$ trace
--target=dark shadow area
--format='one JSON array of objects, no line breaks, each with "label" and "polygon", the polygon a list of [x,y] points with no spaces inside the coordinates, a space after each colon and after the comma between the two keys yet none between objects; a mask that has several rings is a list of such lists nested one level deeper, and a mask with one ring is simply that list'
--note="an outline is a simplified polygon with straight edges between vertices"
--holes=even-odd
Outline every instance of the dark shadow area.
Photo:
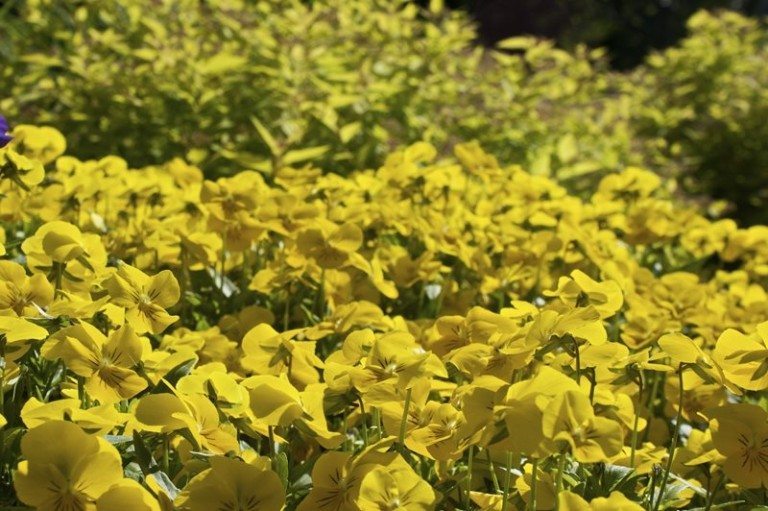
[{"label": "dark shadow area", "polygon": [[[639,65],[650,51],[671,46],[686,35],[685,25],[688,18],[696,11],[702,9],[732,9],[751,16],[768,15],[768,0],[502,0],[455,0],[445,4],[451,8],[466,9],[477,21],[482,44],[491,45],[500,40],[519,35],[534,35],[557,40],[562,47],[569,48],[581,43],[594,47],[607,48],[613,68],[621,70],[629,69]],[[429,4],[428,0],[423,0],[420,4]]]}]

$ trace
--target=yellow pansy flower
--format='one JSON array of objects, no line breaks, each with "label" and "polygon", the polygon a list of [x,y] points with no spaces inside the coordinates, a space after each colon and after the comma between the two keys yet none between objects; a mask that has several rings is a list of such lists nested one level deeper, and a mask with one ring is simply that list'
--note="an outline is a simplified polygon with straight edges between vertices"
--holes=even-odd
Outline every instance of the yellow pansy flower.
[{"label": "yellow pansy flower", "polygon": [[392,468],[384,467],[376,467],[364,476],[360,488],[357,504],[361,511],[379,511],[383,509],[389,509],[397,511],[429,511],[434,510],[438,495],[432,487],[422,479],[408,466],[396,466]]},{"label": "yellow pansy flower", "polygon": [[297,240],[297,246],[301,253],[313,259],[322,269],[337,268],[350,263],[350,256],[356,252],[362,243],[363,239],[363,234],[359,227],[351,223],[346,223],[340,226],[336,226],[331,223],[325,222],[315,227],[306,229],[299,234]]},{"label": "yellow pansy flower", "polygon": [[302,331],[296,330],[279,333],[267,324],[260,324],[248,331],[242,341],[243,356],[240,362],[244,369],[254,374],[265,374],[278,375],[284,372],[288,374],[290,380],[300,388],[319,381],[319,374],[317,368],[322,368],[323,363],[315,354],[315,341],[296,341],[296,336]]},{"label": "yellow pansy flower", "polygon": [[45,172],[43,166],[40,161],[18,153],[13,147],[0,148],[0,179],[7,179],[24,190],[29,190],[40,183],[45,178]]},{"label": "yellow pansy flower", "polygon": [[41,309],[45,309],[54,299],[54,288],[42,274],[27,276],[23,266],[11,261],[0,261],[0,309],[12,310],[16,315],[24,317],[39,317]]},{"label": "yellow pansy flower", "polygon": [[588,396],[580,391],[568,391],[554,398],[544,412],[542,423],[543,432],[546,437],[557,443],[562,442],[566,444],[577,461],[585,463],[592,463],[604,461],[620,452],[623,445],[623,434],[620,424],[610,419],[595,415]]},{"label": "yellow pansy flower", "polygon": [[19,463],[14,479],[14,486],[21,501],[42,511],[69,511],[73,509],[92,509],[96,500],[114,484],[123,479],[122,461],[117,450],[105,441],[89,435],[73,423],[61,421],[50,421],[33,428],[21,440],[21,451],[25,460]]},{"label": "yellow pansy flower", "polygon": [[556,291],[544,291],[544,296],[556,296],[565,303],[572,307],[591,305],[599,312],[601,318],[607,318],[614,315],[623,306],[623,295],[620,286],[615,282],[610,280],[602,282],[597,282],[580,270],[574,270],[569,277],[560,277]]},{"label": "yellow pansy flower", "polygon": [[139,430],[160,433],[172,433],[187,430],[198,445],[192,447],[203,449],[216,454],[225,454],[231,452],[239,452],[240,448],[232,427],[226,423],[222,423],[215,405],[204,396],[196,394],[181,396],[171,393],[149,394],[140,398],[134,412],[136,423],[134,427]]},{"label": "yellow pansy flower", "polygon": [[768,388],[768,322],[763,322],[758,325],[755,333],[748,335],[742,333],[734,329],[726,329],[719,337],[712,355],[713,359],[720,365],[726,378],[745,390],[760,391]]},{"label": "yellow pansy flower", "polygon": [[85,388],[90,396],[102,403],[111,403],[130,398],[147,388],[147,382],[132,369],[142,361],[142,344],[132,328],[126,325],[112,332],[108,338],[92,325],[84,322],[61,330],[50,338],[44,349],[43,353],[46,358],[63,360],[67,368],[79,376],[87,379]]},{"label": "yellow pansy flower", "polygon": [[177,502],[181,510],[198,511],[208,511],[222,509],[230,509],[242,511],[280,511],[285,501],[285,494],[280,479],[277,474],[262,464],[257,465],[249,464],[237,459],[216,456],[209,459],[210,467],[189,482],[184,493]]},{"label": "yellow pansy flower", "polygon": [[96,504],[96,511],[115,511],[120,510],[143,511],[161,511],[161,507],[157,500],[144,488],[136,481],[129,479],[125,479],[112,486],[97,499]]},{"label": "yellow pansy flower", "polygon": [[725,405],[710,412],[710,425],[714,447],[726,458],[722,468],[730,479],[744,488],[768,487],[768,412],[757,406],[743,403]]},{"label": "yellow pansy flower", "polygon": [[180,290],[178,282],[171,271],[165,270],[151,277],[131,266],[124,263],[119,266],[117,273],[105,281],[103,285],[109,293],[113,303],[126,308],[126,321],[140,334],[148,332],[155,334],[161,333],[170,325],[178,320],[178,316],[170,316],[166,309],[176,304],[180,297]]},{"label": "yellow pansy flower", "polygon": [[644,508],[639,504],[630,500],[620,492],[616,491],[611,492],[610,497],[598,497],[588,502],[580,496],[575,493],[568,491],[564,491],[558,495],[559,505],[559,509],[563,511],[643,511]]}]

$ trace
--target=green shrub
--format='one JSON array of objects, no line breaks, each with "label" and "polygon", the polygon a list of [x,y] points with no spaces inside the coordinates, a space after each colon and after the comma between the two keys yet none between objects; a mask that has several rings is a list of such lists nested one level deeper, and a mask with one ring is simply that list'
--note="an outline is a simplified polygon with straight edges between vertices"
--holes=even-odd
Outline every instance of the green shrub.
[{"label": "green shrub", "polygon": [[515,54],[484,51],[473,44],[476,34],[466,14],[438,9],[420,10],[413,4],[383,0],[320,0],[310,6],[298,1],[247,2],[150,1],[42,0],[25,2],[1,44],[10,65],[3,68],[0,87],[11,92],[0,107],[15,120],[51,124],[65,132],[80,157],[95,157],[106,152],[120,154],[136,165],[158,162],[180,155],[202,165],[209,174],[228,174],[240,167],[268,170],[276,165],[297,165],[309,160],[333,172],[380,164],[383,155],[395,146],[426,139],[442,150],[457,140],[475,139],[506,161],[517,161],[542,173],[562,170],[565,177],[613,171],[630,155],[626,105],[607,98],[613,87],[600,51],[578,50],[571,55],[555,48],[549,42],[521,39],[506,42]]},{"label": "green shrub", "polygon": [[691,192],[725,200],[738,205],[735,215],[746,223],[765,223],[768,219],[768,79],[768,33],[762,23],[730,12],[723,12],[717,16],[701,11],[689,20],[690,35],[681,45],[650,57],[646,68],[640,70],[636,88],[640,97],[636,107],[638,135],[659,141],[649,153],[655,166],[676,168],[686,189]]}]

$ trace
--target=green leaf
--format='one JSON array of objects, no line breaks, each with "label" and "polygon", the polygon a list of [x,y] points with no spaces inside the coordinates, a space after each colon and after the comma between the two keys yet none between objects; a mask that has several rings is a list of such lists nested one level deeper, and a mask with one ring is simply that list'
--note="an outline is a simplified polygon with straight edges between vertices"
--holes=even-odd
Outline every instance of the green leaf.
[{"label": "green leaf", "polygon": [[256,129],[259,135],[264,142],[268,147],[272,155],[275,156],[279,155],[282,152],[278,143],[269,131],[262,123],[259,119],[254,116],[253,115],[250,119],[252,123]]},{"label": "green leaf", "polygon": [[198,360],[196,357],[179,364],[169,371],[161,381],[152,391],[153,394],[166,392],[169,390],[166,386],[171,385],[175,386],[179,379],[189,374],[195,366]]},{"label": "green leaf", "polygon": [[574,135],[569,133],[559,139],[557,146],[557,156],[561,163],[568,163],[575,159],[578,154],[578,147],[576,139]]},{"label": "green leaf", "polygon": [[141,468],[143,473],[147,475],[158,469],[158,465],[153,458],[151,452],[144,441],[144,439],[138,431],[134,431],[133,436],[133,444],[137,462]]},{"label": "green leaf", "polygon": [[288,484],[289,468],[287,455],[283,452],[279,452],[272,461],[273,469],[277,474],[279,476],[284,489],[288,489]]},{"label": "green leaf", "polygon": [[496,45],[497,48],[507,50],[526,50],[536,45],[536,38],[529,36],[519,36],[504,39],[498,42]]},{"label": "green leaf", "polygon": [[321,146],[302,149],[288,151],[284,156],[281,162],[286,165],[290,165],[313,159],[323,155],[329,150],[330,146],[324,145],[326,146]]},{"label": "green leaf", "polygon": [[203,62],[197,69],[202,73],[208,75],[217,75],[225,73],[241,67],[247,63],[247,59],[244,57],[227,53],[221,53]]}]

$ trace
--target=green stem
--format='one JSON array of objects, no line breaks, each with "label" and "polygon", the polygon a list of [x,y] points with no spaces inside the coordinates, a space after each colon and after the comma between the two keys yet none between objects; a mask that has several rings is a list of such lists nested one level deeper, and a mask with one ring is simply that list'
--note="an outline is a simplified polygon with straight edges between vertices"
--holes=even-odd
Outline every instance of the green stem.
[{"label": "green stem", "polygon": [[580,357],[579,346],[578,341],[572,337],[573,342],[574,346],[574,355],[576,367],[576,381],[580,386],[581,368]]},{"label": "green stem", "polygon": [[220,292],[224,295],[225,274],[226,264],[226,254],[227,234],[226,227],[223,233],[223,236],[221,254],[220,256],[221,260],[220,280],[219,285]]},{"label": "green stem", "polygon": [[725,476],[722,472],[719,479],[714,489],[708,494],[706,506],[704,511],[711,511],[714,501],[716,495],[720,489],[725,479]]},{"label": "green stem", "polygon": [[368,448],[368,434],[366,413],[362,397],[358,396],[358,400],[360,407],[362,427],[362,435],[363,443],[364,447]]},{"label": "green stem", "polygon": [[502,511],[508,511],[509,505],[510,486],[511,480],[511,476],[512,454],[510,451],[507,451],[506,456],[506,466],[505,479],[503,491]]},{"label": "green stem", "polygon": [[406,394],[403,414],[401,420],[398,441],[399,444],[403,445],[404,441],[411,399],[412,390],[413,389],[409,388],[406,390]]},{"label": "green stem", "polygon": [[354,449],[349,444],[348,439],[349,441],[348,434],[348,416],[346,412],[343,417],[342,428],[342,433],[344,434],[344,438],[342,446],[342,451],[353,451]]},{"label": "green stem", "polygon": [[64,269],[63,263],[55,262],[53,263],[54,279],[54,296],[58,296],[61,294],[62,284],[62,280]]},{"label": "green stem", "polygon": [[325,269],[322,269],[316,297],[316,315],[321,322],[324,319],[325,315]]},{"label": "green stem", "polygon": [[290,285],[286,290],[285,310],[283,316],[283,331],[287,331],[289,329],[290,319],[291,298]]},{"label": "green stem", "polygon": [[76,376],[77,382],[78,394],[78,398],[80,401],[82,406],[85,408],[85,397],[84,382],[84,378],[80,376]]},{"label": "green stem", "polygon": [[164,473],[170,476],[169,472],[170,462],[170,438],[168,435],[164,435],[163,438],[162,461],[162,467]]},{"label": "green stem", "polygon": [[501,492],[501,490],[497,475],[495,471],[495,467],[493,462],[491,458],[490,450],[485,449],[486,458],[488,463],[492,482],[494,489],[495,493],[497,494]]},{"label": "green stem", "polygon": [[562,491],[563,485],[563,474],[565,469],[566,453],[562,452],[558,455],[558,465],[555,484],[555,496],[554,507],[555,511],[559,511],[559,501],[558,497]]},{"label": "green stem", "polygon": [[[655,399],[661,379],[661,376],[657,373],[653,373],[653,382],[650,393],[647,400],[646,407],[650,412],[653,407]],[[646,427],[644,431],[643,438],[643,442],[647,441],[650,430],[650,427]]]},{"label": "green stem", "polygon": [[372,425],[376,430],[375,441],[378,441],[383,437],[381,423],[380,411],[378,407],[372,407]]},{"label": "green stem", "polygon": [[[630,469],[635,467],[635,457],[637,446],[638,431],[639,417],[639,410],[635,409],[635,415],[633,425],[631,441]],[[638,406],[640,406],[640,402],[642,398],[643,388],[643,380],[641,375],[638,381],[639,390],[638,395]]]},{"label": "green stem", "polygon": [[636,413],[634,419],[631,440],[630,468],[635,468],[635,457],[637,445],[638,431],[639,415],[640,414]]},{"label": "green stem", "polygon": [[277,453],[276,448],[276,444],[274,436],[274,426],[268,426],[269,451],[269,454],[274,465],[274,461],[275,463]]},{"label": "green stem", "polygon": [[538,463],[538,459],[533,458],[532,460],[532,475],[531,482],[530,503],[530,508],[532,511],[536,511],[537,507],[537,501],[536,503],[537,494],[537,481]]},{"label": "green stem", "polygon": [[674,432],[670,446],[669,455],[665,469],[663,474],[658,496],[652,511],[657,511],[661,503],[665,491],[678,442],[682,416],[684,392],[683,379],[683,374],[684,364],[680,363],[678,370],[679,398],[677,416],[676,416]]},{"label": "green stem", "polygon": [[471,502],[472,478],[473,472],[474,446],[470,445],[468,449],[467,476],[466,504],[468,510],[471,510],[472,505]]}]

